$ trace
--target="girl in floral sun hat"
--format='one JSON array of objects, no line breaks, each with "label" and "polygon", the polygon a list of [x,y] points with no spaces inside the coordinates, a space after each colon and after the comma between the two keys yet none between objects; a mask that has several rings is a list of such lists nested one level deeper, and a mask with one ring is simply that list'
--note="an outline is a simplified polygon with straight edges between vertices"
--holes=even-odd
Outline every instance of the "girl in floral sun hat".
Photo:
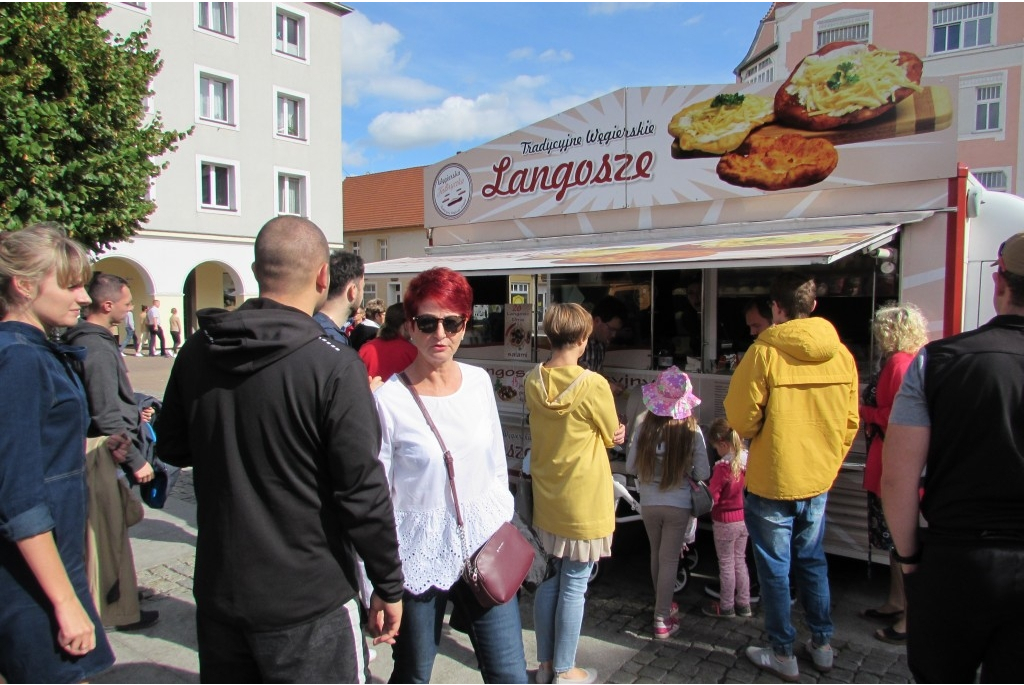
[{"label": "girl in floral sun hat", "polygon": [[708,479],[710,472],[705,441],[694,414],[695,408],[702,402],[693,392],[689,376],[674,366],[659,374],[655,381],[642,387],[642,395],[646,410],[637,417],[627,456],[627,471],[637,474],[642,517],[651,545],[651,573],[656,595],[653,628],[655,638],[666,639],[679,631],[678,608],[672,599],[680,552],[691,515],[692,503],[687,476],[700,480]]}]

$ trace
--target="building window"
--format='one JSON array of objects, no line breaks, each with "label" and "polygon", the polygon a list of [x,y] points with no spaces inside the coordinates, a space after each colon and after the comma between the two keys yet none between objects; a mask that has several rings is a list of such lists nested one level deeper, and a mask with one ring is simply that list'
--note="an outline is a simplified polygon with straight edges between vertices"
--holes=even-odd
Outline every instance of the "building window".
[{"label": "building window", "polygon": [[149,3],[145,2],[123,2],[119,3],[127,7],[147,12],[149,11]]},{"label": "building window", "polygon": [[377,299],[377,288],[375,282],[364,282],[363,295],[364,295],[363,300],[364,302],[368,302],[374,299]]},{"label": "building window", "polygon": [[742,81],[745,83],[753,83],[770,82],[774,80],[773,58],[769,57],[760,61],[742,72]]},{"label": "building window", "polygon": [[229,37],[235,37],[235,3],[227,2],[198,2],[197,7],[197,24],[201,28],[214,33]]},{"label": "building window", "polygon": [[361,248],[360,241],[356,240],[350,241],[350,252],[355,255],[360,255]]},{"label": "building window", "polygon": [[1009,173],[1004,169],[996,170],[972,170],[972,173],[987,190],[1000,191],[1004,192],[1008,191]]},{"label": "building window", "polygon": [[280,54],[287,55],[304,61],[307,56],[307,17],[303,14],[293,10],[288,10],[278,7],[276,11],[275,24],[275,50]]},{"label": "building window", "polygon": [[300,140],[307,140],[308,115],[308,96],[297,93],[276,90],[276,113],[275,132],[278,137]]},{"label": "building window", "polygon": [[932,14],[933,38],[933,52],[938,53],[992,45],[993,27],[993,19],[995,3],[990,2],[951,5],[933,9]]},{"label": "building window", "polygon": [[840,41],[850,41],[869,44],[871,35],[871,14],[867,12],[857,12],[857,13],[823,19],[815,23],[817,50],[830,43]]},{"label": "building window", "polygon": [[992,131],[1000,130],[1001,85],[988,85],[976,88],[977,98],[975,117],[975,132]]},{"label": "building window", "polygon": [[205,70],[198,70],[198,106],[197,117],[199,121],[222,125],[237,126],[237,77],[231,75]]},{"label": "building window", "polygon": [[305,173],[283,170],[278,170],[277,175],[277,215],[308,216],[307,179]]},{"label": "building window", "polygon": [[201,209],[220,211],[238,211],[237,193],[238,177],[237,163],[221,160],[204,159],[199,161],[199,192]]},{"label": "building window", "polygon": [[379,259],[380,261],[384,261],[388,259],[388,241],[385,237],[384,239],[379,239],[377,240]]},{"label": "building window", "polygon": [[142,100],[142,108],[144,114],[149,114],[153,112],[154,108],[154,96],[152,94],[145,96]]}]

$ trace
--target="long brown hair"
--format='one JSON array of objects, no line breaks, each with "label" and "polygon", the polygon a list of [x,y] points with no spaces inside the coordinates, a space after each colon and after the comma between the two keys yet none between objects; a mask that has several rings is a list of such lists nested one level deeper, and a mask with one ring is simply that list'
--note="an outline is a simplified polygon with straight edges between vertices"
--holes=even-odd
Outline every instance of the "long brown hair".
[{"label": "long brown hair", "polygon": [[674,419],[670,417],[657,415],[649,411],[641,424],[637,445],[636,466],[638,478],[641,483],[648,483],[654,480],[656,469],[658,446],[664,444],[660,490],[664,491],[678,487],[691,469],[693,464],[695,433],[699,428],[695,417],[691,415],[685,419]]},{"label": "long brown hair", "polygon": [[739,436],[723,417],[714,421],[709,428],[708,435],[712,448],[720,442],[725,442],[730,445],[732,453],[731,462],[731,479],[736,480],[745,468],[745,466],[739,456],[743,450],[743,444]]}]

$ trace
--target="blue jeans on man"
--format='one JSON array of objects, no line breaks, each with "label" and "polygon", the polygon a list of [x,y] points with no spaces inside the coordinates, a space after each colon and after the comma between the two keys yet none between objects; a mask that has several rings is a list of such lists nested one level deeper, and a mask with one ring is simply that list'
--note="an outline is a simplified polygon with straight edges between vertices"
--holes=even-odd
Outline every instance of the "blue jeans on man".
[{"label": "blue jeans on man", "polygon": [[776,654],[780,656],[792,656],[797,633],[792,624],[789,581],[792,571],[814,644],[820,646],[829,644],[833,632],[827,564],[823,547],[827,492],[808,499],[787,501],[766,499],[748,492],[745,496],[744,512],[760,581],[762,610],[769,639]]}]

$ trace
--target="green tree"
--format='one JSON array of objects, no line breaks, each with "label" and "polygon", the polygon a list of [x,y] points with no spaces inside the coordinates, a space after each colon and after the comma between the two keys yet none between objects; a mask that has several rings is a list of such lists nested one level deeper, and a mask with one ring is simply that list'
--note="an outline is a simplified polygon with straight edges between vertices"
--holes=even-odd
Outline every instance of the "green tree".
[{"label": "green tree", "polygon": [[76,239],[98,252],[133,235],[156,207],[145,197],[151,180],[169,163],[158,160],[191,132],[165,131],[160,115],[146,118],[143,99],[151,95],[150,84],[162,65],[157,52],[146,49],[150,25],[123,38],[101,28],[97,20],[110,10],[102,3],[0,3],[0,230],[16,230],[34,221],[55,221],[63,224]]}]

